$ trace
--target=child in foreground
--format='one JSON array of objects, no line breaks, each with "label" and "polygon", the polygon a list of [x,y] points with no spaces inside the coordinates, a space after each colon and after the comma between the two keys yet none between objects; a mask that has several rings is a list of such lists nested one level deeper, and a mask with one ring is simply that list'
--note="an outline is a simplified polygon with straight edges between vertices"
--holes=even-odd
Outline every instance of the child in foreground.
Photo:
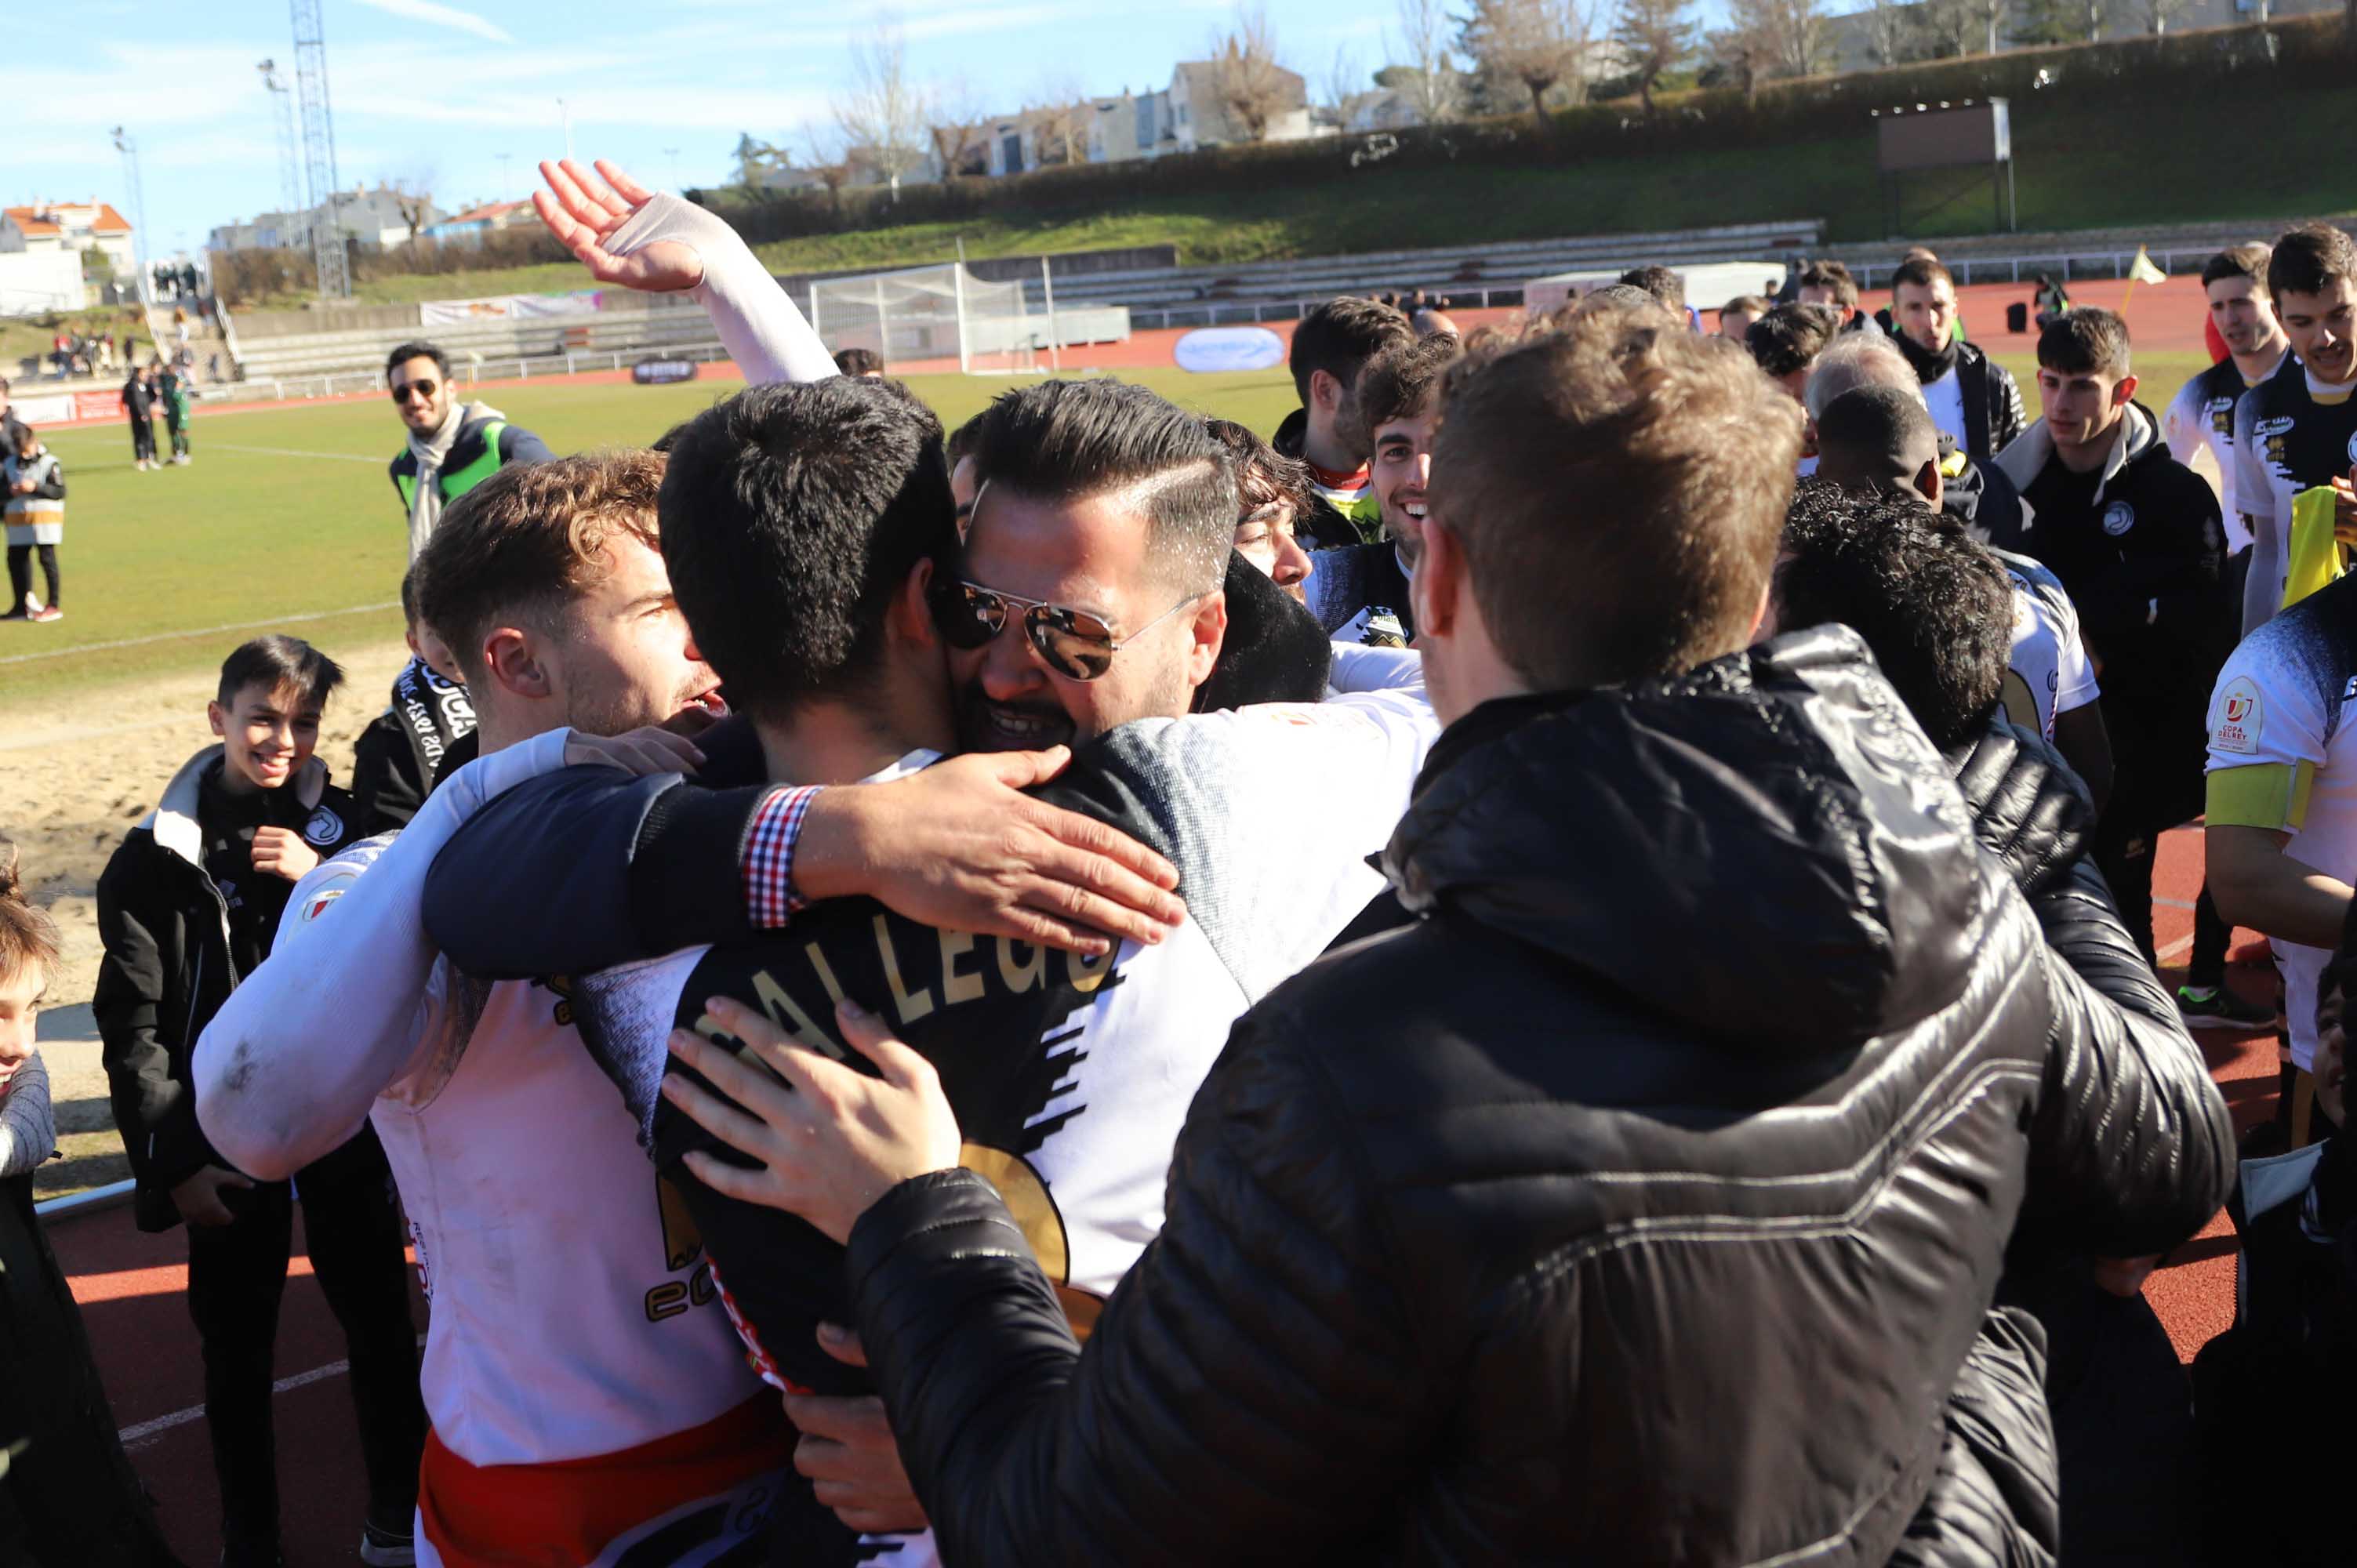
[{"label": "child in foreground", "polygon": [[209,718],[221,743],[198,753],[170,781],[157,808],[126,836],[97,886],[104,955],[94,1004],[116,1121],[136,1180],[135,1216],[143,1230],[188,1224],[188,1306],[203,1345],[207,1417],[222,1504],[225,1568],[278,1564],[279,1504],[272,1418],[273,1349],[298,1193],[311,1264],[350,1345],[350,1381],[371,1496],[360,1555],[371,1565],[410,1564],[416,1478],[425,1434],[400,1221],[385,1155],[370,1128],[288,1182],[257,1182],[229,1166],[206,1141],[195,1115],[189,1057],[202,1030],[233,989],[267,957],[296,879],[361,834],[354,806],[313,755],[327,700],[342,680],[341,669],[305,641],[274,635],[241,645],[225,661]]},{"label": "child in foreground", "polygon": [[[8,607],[0,619],[21,619],[48,624],[63,618],[57,548],[61,542],[65,490],[60,466],[28,426],[16,425],[14,446],[0,451],[0,512],[5,512],[10,594]],[[38,552],[48,596],[45,602],[33,599],[31,561]]]}]

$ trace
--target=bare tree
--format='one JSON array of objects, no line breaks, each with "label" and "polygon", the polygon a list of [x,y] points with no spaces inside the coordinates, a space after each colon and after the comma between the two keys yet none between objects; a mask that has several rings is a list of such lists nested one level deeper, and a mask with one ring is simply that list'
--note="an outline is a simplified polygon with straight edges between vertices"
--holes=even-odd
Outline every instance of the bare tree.
[{"label": "bare tree", "polygon": [[414,243],[433,216],[433,203],[430,189],[434,176],[429,169],[395,178],[387,186],[402,219],[408,230],[408,241]]},{"label": "bare tree", "polygon": [[2072,0],[2065,7],[2066,14],[2070,16],[2085,41],[2093,43],[2101,39],[2104,27],[2111,17],[2115,0]]},{"label": "bare tree", "polygon": [[773,145],[755,139],[748,133],[741,133],[733,155],[737,166],[737,185],[748,193],[758,193],[765,188],[764,177],[769,171],[785,166],[788,156]]},{"label": "bare tree", "polygon": [[1824,0],[1772,0],[1764,7],[1779,76],[1803,77],[1816,74],[1830,66],[1832,50]]},{"label": "bare tree", "polygon": [[1471,8],[1462,19],[1460,44],[1493,81],[1516,83],[1529,97],[1534,121],[1545,128],[1547,94],[1560,87],[1570,103],[1584,102],[1592,30],[1590,17],[1576,0],[1471,0]]},{"label": "bare tree", "polygon": [[849,149],[857,149],[861,158],[883,175],[897,204],[902,177],[921,166],[927,155],[929,108],[926,92],[908,79],[904,39],[897,25],[888,21],[853,46],[850,86],[834,105],[834,116]]},{"label": "bare tree", "polygon": [[1339,131],[1347,132],[1359,111],[1380,94],[1355,51],[1345,46],[1338,48],[1319,83],[1320,106]]},{"label": "bare tree", "polygon": [[1040,165],[1076,165],[1087,162],[1089,134],[1093,118],[1093,104],[1081,96],[1076,85],[1068,78],[1058,78],[1044,84],[1022,116],[1031,130],[1036,162]]},{"label": "bare tree", "polygon": [[1961,57],[1971,53],[1979,31],[1972,0],[1923,0],[1913,7],[1919,53],[1934,59]]},{"label": "bare tree", "polygon": [[954,180],[970,173],[986,172],[990,119],[978,104],[972,85],[961,78],[935,93],[928,133],[943,180]]},{"label": "bare tree", "polygon": [[1274,35],[1264,3],[1250,0],[1238,7],[1232,30],[1213,40],[1211,63],[1213,91],[1228,121],[1241,129],[1251,142],[1265,141],[1272,124],[1292,105],[1288,74],[1277,60]]},{"label": "bare tree", "polygon": [[[2165,36],[2171,21],[2182,15],[2190,0],[2141,0],[2136,10],[2145,22],[2149,35],[2156,37]],[[2357,16],[2357,0],[2347,0],[2352,16]]]},{"label": "bare tree", "polygon": [[1458,108],[1458,72],[1451,50],[1451,38],[1455,23],[1443,0],[1397,0],[1398,38],[1388,48],[1413,75],[1404,82],[1404,91],[1421,124],[1437,125],[1455,117]]},{"label": "bare tree", "polygon": [[[1975,34],[1975,44],[1983,53],[1995,54],[2000,48],[2000,32],[2012,12],[2012,0],[1962,0],[1963,7],[1973,22]],[[2186,0],[2156,0],[2157,4],[2183,4]]]},{"label": "bare tree", "polygon": [[842,211],[842,192],[852,177],[855,168],[847,148],[815,126],[805,128],[803,169],[825,189],[831,210],[839,217]]},{"label": "bare tree", "polygon": [[1727,26],[1708,35],[1705,44],[1717,70],[1743,91],[1747,104],[1756,102],[1760,84],[1775,74],[1778,53],[1771,11],[1775,0],[1729,0]]},{"label": "bare tree", "polygon": [[1907,12],[1898,0],[1871,0],[1863,14],[1868,56],[1877,66],[1889,68],[1908,58],[1910,25]]},{"label": "bare tree", "polygon": [[1681,65],[1693,49],[1697,28],[1691,18],[1692,0],[1624,0],[1611,38],[1636,80],[1643,112],[1652,113],[1652,88],[1662,76]]}]

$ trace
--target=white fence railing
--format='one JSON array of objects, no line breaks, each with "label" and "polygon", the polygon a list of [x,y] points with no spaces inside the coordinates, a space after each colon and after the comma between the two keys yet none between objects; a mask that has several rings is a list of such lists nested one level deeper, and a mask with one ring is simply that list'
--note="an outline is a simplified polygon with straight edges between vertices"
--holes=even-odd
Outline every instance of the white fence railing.
[{"label": "white fence railing", "polygon": [[[533,357],[503,357],[452,367],[455,381],[462,371],[465,384],[574,373],[585,371],[621,370],[648,359],[687,360],[701,363],[727,360],[727,350],[718,342],[681,345],[654,345],[618,350],[572,349],[560,354]],[[381,369],[284,378],[264,377],[241,382],[228,395],[257,401],[304,400],[382,390],[384,375]]]}]

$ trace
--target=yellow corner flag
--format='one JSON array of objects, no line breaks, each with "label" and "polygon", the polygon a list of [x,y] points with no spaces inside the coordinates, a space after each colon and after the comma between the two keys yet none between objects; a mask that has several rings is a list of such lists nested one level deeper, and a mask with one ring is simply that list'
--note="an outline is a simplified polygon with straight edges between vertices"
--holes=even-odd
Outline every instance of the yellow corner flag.
[{"label": "yellow corner flag", "polygon": [[2157,284],[2167,282],[2167,274],[2150,259],[2146,246],[2141,244],[2126,273],[2127,284],[2123,295],[2123,313],[2136,283]]}]

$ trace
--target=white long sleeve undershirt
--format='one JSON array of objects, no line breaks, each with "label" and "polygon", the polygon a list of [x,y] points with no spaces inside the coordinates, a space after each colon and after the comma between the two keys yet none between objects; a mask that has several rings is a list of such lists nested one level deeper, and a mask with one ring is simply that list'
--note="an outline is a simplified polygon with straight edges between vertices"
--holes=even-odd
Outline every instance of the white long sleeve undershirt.
[{"label": "white long sleeve undershirt", "polygon": [[704,308],[749,385],[823,380],[837,373],[830,353],[801,311],[733,228],[715,214],[673,196],[658,194],[608,239],[605,249],[618,256],[631,254],[659,241],[689,245],[702,259],[705,279],[688,294]]},{"label": "white long sleeve undershirt", "polygon": [[203,1031],[191,1058],[199,1122],[215,1149],[240,1170],[262,1179],[282,1179],[339,1146],[358,1132],[378,1096],[411,1069],[419,1047],[436,950],[423,928],[421,890],[436,855],[462,824],[488,800],[531,778],[563,768],[571,729],[557,729],[487,755],[461,768],[433,790],[410,823],[390,841],[372,840],[319,865],[297,882],[269,958],[239,986]]}]

